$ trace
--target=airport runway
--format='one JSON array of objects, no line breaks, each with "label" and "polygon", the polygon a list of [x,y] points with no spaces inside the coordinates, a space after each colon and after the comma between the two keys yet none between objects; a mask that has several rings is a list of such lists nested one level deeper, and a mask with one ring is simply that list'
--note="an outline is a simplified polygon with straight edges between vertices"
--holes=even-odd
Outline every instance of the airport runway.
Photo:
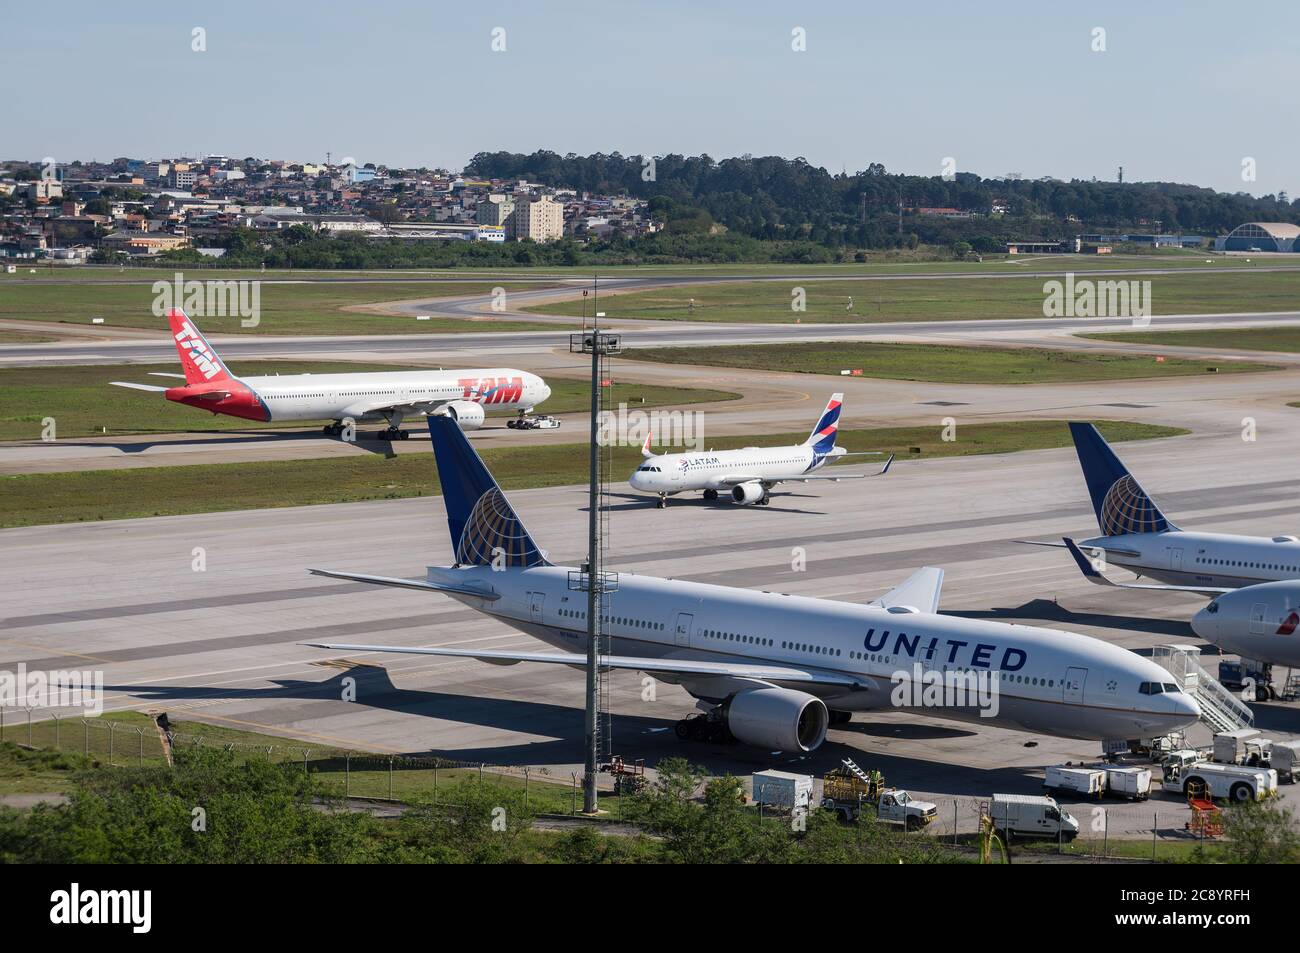
[{"label": "airport runway", "polygon": [[[354,640],[396,644],[536,648],[539,644],[442,597],[365,587],[307,576],[309,566],[414,576],[450,557],[440,500],[417,499],[7,530],[0,533],[0,668],[102,668],[113,708],[155,709],[342,746],[543,767],[564,778],[580,760],[582,676],[567,670],[391,656],[353,661],[384,666],[355,669],[359,701],[340,701],[340,668],[323,665],[333,654],[301,646],[306,640]],[[1067,628],[1142,651],[1161,642],[1196,641],[1184,622],[1202,601],[1188,596],[1109,591],[1086,584],[1062,552],[1018,545],[1015,540],[1095,530],[1072,448],[1019,454],[900,462],[889,478],[863,484],[799,487],[764,509],[675,500],[665,512],[635,498],[617,502],[611,521],[611,555],[617,569],[866,602],[923,564],[947,568],[943,611]],[[630,672],[611,679],[617,751],[650,760],[683,753],[717,771],[744,773],[771,765],[819,774],[846,756],[883,771],[891,783],[968,804],[995,791],[1036,793],[1044,765],[1096,756],[1096,745],[889,712],[859,716],[812,757],[796,762],[743,748],[684,745],[672,737],[672,723],[692,710],[692,700],[677,688],[659,684],[655,701],[642,701],[640,677]],[[1271,424],[1250,444],[1229,426],[1183,438],[1122,445],[1120,453],[1167,511],[1186,527],[1264,534],[1300,529],[1291,431]],[[576,561],[583,545],[583,488],[566,487],[510,494],[536,538],[558,562]],[[1257,724],[1275,738],[1300,735],[1300,709],[1291,704],[1256,705]],[[1148,830],[1153,812],[1180,812],[1179,800],[1156,797],[1150,804],[1117,811],[1111,832]],[[806,550],[807,571],[790,570],[795,546]],[[206,549],[206,572],[190,569],[195,546]]]},{"label": "airport runway", "polygon": [[[1284,371],[1113,382],[1006,386],[929,383],[649,363],[614,358],[611,375],[622,382],[702,387],[742,394],[744,399],[684,406],[685,411],[702,413],[703,436],[805,432],[828,395],[837,389],[846,393],[844,427],[941,426],[942,419],[953,416],[960,424],[1029,418],[1131,419],[1221,433],[1241,426],[1242,418],[1253,415],[1261,426],[1286,431],[1300,412],[1284,405],[1300,397],[1299,354],[1257,354],[1257,358],[1285,367]],[[0,475],[26,473],[379,454],[424,452],[421,440],[390,443],[369,439],[377,427],[362,427],[356,444],[322,436],[317,425],[259,431],[223,430],[220,421],[178,406],[174,418],[207,429],[160,435],[114,435],[0,443]],[[477,446],[584,442],[589,427],[587,414],[565,414],[559,430],[520,432],[505,428],[505,417],[489,417],[490,426],[470,436]],[[455,363],[462,366],[509,361],[550,378],[583,376],[584,361],[564,349],[549,348],[507,359],[489,349],[463,352]],[[1179,349],[1195,354],[1209,366],[1237,358]],[[414,436],[424,432],[421,421],[407,424]]]},{"label": "airport runway", "polygon": [[[954,321],[806,324],[720,323],[660,321],[616,321],[626,347],[694,346],[822,341],[906,340],[919,342],[1012,343],[1073,348],[1072,334],[1134,331],[1132,322],[1091,318],[1045,318]],[[567,327],[555,330],[395,335],[278,336],[211,336],[210,341],[227,361],[274,359],[389,360],[464,364],[469,354],[492,354],[497,362],[504,354],[531,355],[568,347],[571,319],[561,319]],[[0,366],[65,365],[169,362],[175,359],[175,350],[166,334],[146,343],[137,339],[0,345]],[[1300,311],[1153,316],[1144,331],[1286,325],[1300,321]],[[409,306],[431,312],[433,301]],[[500,317],[513,321],[517,316],[506,313]]]}]

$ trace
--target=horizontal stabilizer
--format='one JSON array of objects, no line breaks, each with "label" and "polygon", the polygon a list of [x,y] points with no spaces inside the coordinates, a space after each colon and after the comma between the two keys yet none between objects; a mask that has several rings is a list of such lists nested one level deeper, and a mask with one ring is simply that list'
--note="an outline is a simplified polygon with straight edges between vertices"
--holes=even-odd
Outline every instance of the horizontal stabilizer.
[{"label": "horizontal stabilizer", "polygon": [[377,585],[443,593],[469,595],[488,600],[500,599],[500,594],[485,584],[475,583],[436,583],[427,581],[316,569],[309,569],[310,574],[326,577]]},{"label": "horizontal stabilizer", "polygon": [[161,393],[166,392],[169,388],[153,385],[130,382],[112,381],[111,385],[143,391]]}]

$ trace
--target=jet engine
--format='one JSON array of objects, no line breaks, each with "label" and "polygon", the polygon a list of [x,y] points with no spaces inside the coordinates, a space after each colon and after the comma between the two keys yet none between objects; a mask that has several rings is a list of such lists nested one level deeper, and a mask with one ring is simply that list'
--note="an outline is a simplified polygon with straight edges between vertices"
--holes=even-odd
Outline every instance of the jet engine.
[{"label": "jet engine", "polygon": [[794,690],[773,687],[740,691],[726,704],[725,715],[728,730],[738,741],[764,749],[803,753],[815,750],[825,740],[830,716],[825,703],[815,696]]},{"label": "jet engine", "polygon": [[736,484],[732,489],[731,495],[734,502],[743,505],[757,504],[766,496],[764,488],[760,483],[754,482]]},{"label": "jet engine", "polygon": [[470,401],[456,400],[445,405],[445,413],[455,419],[461,431],[473,431],[479,429],[485,421],[485,411],[481,405]]}]

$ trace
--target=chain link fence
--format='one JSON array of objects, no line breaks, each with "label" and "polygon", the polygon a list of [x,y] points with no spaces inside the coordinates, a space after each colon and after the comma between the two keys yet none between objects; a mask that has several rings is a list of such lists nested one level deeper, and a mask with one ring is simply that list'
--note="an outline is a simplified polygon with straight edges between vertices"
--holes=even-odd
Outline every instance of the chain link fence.
[{"label": "chain link fence", "polygon": [[[354,751],[315,745],[296,746],[279,743],[235,742],[167,727],[166,719],[150,725],[124,724],[113,719],[72,715],[33,716],[31,711],[0,708],[0,740],[40,749],[78,753],[112,766],[170,765],[173,755],[195,746],[228,751],[238,759],[299,766],[319,784],[322,792],[335,797],[401,803],[446,801],[465,783],[502,788],[522,797],[528,810],[540,814],[577,814],[582,808],[581,775],[573,773],[558,774],[542,769],[460,761],[433,756],[424,757]],[[616,800],[610,779],[601,776],[599,785],[602,800]],[[604,807],[621,818],[621,804],[607,803]]]}]

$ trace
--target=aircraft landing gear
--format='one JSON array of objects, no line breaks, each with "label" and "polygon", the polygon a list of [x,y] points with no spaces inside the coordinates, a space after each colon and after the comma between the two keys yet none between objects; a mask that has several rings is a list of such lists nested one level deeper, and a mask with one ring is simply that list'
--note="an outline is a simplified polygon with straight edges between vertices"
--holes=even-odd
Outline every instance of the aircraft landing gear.
[{"label": "aircraft landing gear", "polygon": [[335,421],[322,427],[322,433],[327,436],[339,436],[343,431],[343,425],[341,421]]},{"label": "aircraft landing gear", "polygon": [[829,725],[832,726],[844,725],[850,722],[852,717],[852,713],[848,711],[830,709],[829,714]]},{"label": "aircraft landing gear", "polygon": [[716,501],[719,495],[717,490],[711,489],[706,489],[703,493],[704,500],[711,502]]},{"label": "aircraft landing gear", "polygon": [[382,440],[404,440],[409,438],[409,432],[395,427],[390,427],[378,432],[377,437]]},{"label": "aircraft landing gear", "polygon": [[660,493],[657,503],[657,508],[666,508],[666,494]]},{"label": "aircraft landing gear", "polygon": [[724,719],[710,712],[692,715],[677,722],[674,728],[676,736],[682,741],[695,741],[719,744],[730,742],[734,740],[727,728]]}]

